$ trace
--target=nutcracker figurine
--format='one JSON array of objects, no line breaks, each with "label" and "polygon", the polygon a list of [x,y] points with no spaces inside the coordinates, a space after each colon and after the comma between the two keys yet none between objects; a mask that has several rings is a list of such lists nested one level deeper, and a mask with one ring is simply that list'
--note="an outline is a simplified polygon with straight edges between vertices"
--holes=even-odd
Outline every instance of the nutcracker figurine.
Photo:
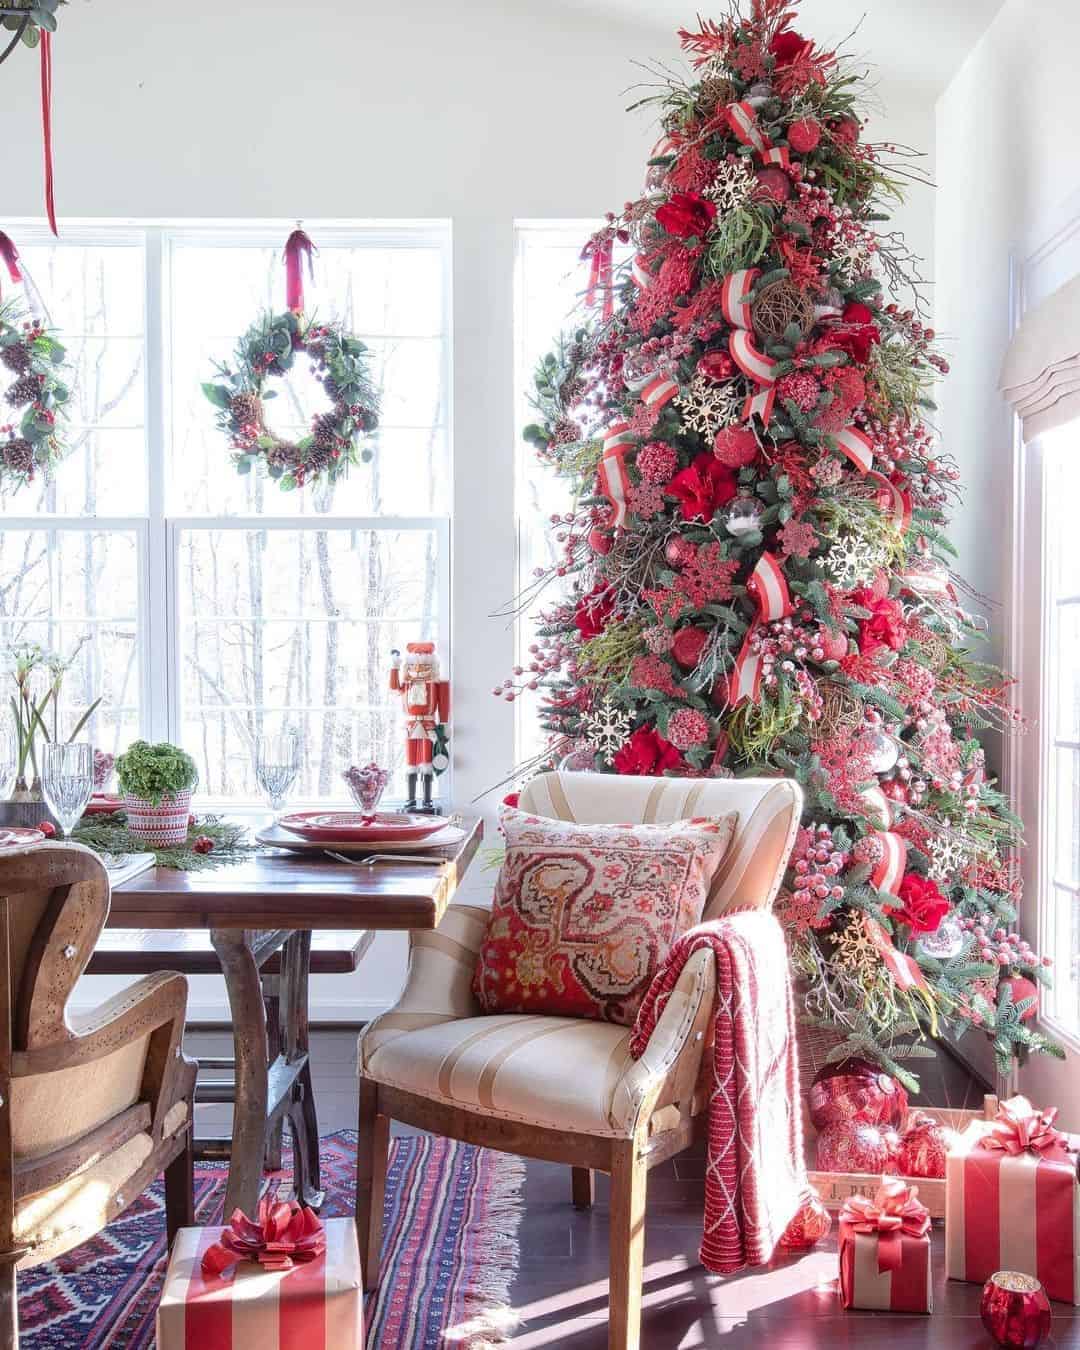
[{"label": "nutcracker figurine", "polygon": [[[406,810],[429,814],[440,814],[440,808],[432,802],[433,776],[447,768],[446,725],[449,715],[450,682],[439,678],[439,662],[432,642],[414,642],[407,644],[404,661],[396,648],[391,653],[393,662],[390,675],[390,689],[401,694],[406,717],[407,773],[408,796]],[[418,777],[422,788],[422,802],[417,797]]]}]

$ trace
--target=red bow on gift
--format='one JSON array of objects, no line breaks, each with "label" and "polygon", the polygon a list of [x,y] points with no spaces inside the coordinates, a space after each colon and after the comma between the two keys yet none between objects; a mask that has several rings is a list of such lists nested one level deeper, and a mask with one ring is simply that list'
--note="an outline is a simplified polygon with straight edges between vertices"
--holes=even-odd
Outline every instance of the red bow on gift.
[{"label": "red bow on gift", "polygon": [[878,1234],[878,1272],[899,1270],[902,1258],[902,1239],[905,1234],[919,1239],[928,1233],[931,1223],[929,1211],[917,1198],[918,1187],[907,1185],[899,1179],[883,1177],[881,1186],[872,1201],[868,1197],[858,1194],[848,1197],[840,1214],[840,1224],[850,1224],[856,1233]]},{"label": "red bow on gift", "polygon": [[255,1260],[266,1270],[289,1270],[296,1264],[310,1262],[325,1253],[326,1239],[321,1221],[312,1210],[294,1202],[273,1202],[265,1198],[260,1201],[255,1223],[239,1209],[235,1210],[219,1241],[210,1246],[202,1257],[203,1274],[219,1276],[231,1266],[242,1260]]},{"label": "red bow on gift", "polygon": [[1000,1104],[991,1131],[980,1140],[980,1148],[1002,1151],[1014,1156],[1027,1152],[1042,1154],[1054,1151],[1064,1155],[1067,1144],[1067,1136],[1053,1126],[1058,1111],[1056,1107],[1043,1111],[1036,1109],[1024,1096],[1016,1096]]}]

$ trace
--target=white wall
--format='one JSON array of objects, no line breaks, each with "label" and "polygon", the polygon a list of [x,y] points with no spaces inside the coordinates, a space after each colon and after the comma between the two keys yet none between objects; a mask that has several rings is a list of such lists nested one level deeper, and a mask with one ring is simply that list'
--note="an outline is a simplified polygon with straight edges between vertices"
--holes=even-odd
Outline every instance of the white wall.
[{"label": "white wall", "polygon": [[[1010,577],[1008,505],[1013,468],[1012,419],[995,386],[1010,332],[1010,259],[1023,261],[1037,241],[1046,240],[1056,230],[1072,199],[1072,215],[1080,212],[1080,157],[1073,134],[1076,75],[1080,60],[1080,9],[1070,0],[1008,0],[942,95],[936,109],[939,182],[936,219],[937,328],[948,340],[952,372],[941,393],[942,442],[959,460],[967,496],[952,533],[961,551],[961,572],[999,606],[1007,600]],[[1080,1129],[1080,1092],[1073,1068],[1037,1056],[1020,1074],[1021,1086],[1034,1099],[1062,1104],[1062,1124]],[[1006,660],[1010,609],[991,610],[991,659]],[[1043,295],[1066,278],[1053,271],[1071,256],[1074,271],[1077,252],[1061,249],[1052,266],[1039,269],[1038,290]],[[1033,942],[1036,936],[1035,890],[1030,888],[1021,923]],[[1039,691],[1020,687],[1021,703],[1031,712]]]},{"label": "white wall", "polygon": [[[479,0],[418,0],[407,8],[365,0],[219,4],[198,0],[171,7],[112,0],[65,9],[54,57],[57,201],[61,217],[451,217],[454,229],[454,437],[456,469],[453,640],[457,806],[504,776],[513,763],[513,710],[487,692],[513,663],[512,636],[503,621],[487,620],[513,589],[512,221],[516,218],[595,217],[637,193],[654,133],[647,117],[623,112],[643,72],[632,61],[677,60],[677,42],[669,30],[589,14],[580,6],[493,5]],[[40,215],[40,155],[36,119],[36,62],[22,52],[4,67],[3,216]],[[392,996],[401,973],[401,939],[385,938],[371,952],[355,981],[327,980],[317,993],[322,1010],[359,1017]],[[890,88],[886,80],[878,92],[891,113],[875,119],[873,135],[929,148],[933,111],[924,86]],[[933,227],[930,193],[922,188],[901,218],[917,250],[929,257]],[[196,1015],[219,997],[208,980],[191,995]],[[491,879],[476,873],[469,889],[485,894]]]}]

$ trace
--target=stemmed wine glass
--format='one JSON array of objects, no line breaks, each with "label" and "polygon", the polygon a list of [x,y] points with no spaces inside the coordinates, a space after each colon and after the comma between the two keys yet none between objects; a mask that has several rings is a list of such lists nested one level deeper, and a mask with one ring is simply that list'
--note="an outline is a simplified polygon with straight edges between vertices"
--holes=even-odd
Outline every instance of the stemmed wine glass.
[{"label": "stemmed wine glass", "polygon": [[62,743],[50,742],[44,748],[42,771],[42,790],[47,804],[57,820],[64,835],[68,836],[87,806],[93,789],[93,747],[86,743]]},{"label": "stemmed wine glass", "polygon": [[298,774],[300,766],[300,738],[295,732],[287,732],[277,735],[265,735],[258,738],[255,756],[255,773],[259,787],[268,800],[271,809],[275,814],[281,810]]},{"label": "stemmed wine glass", "polygon": [[14,730],[9,721],[2,721],[0,725],[0,800],[7,799],[10,795],[15,780],[17,763],[17,745]]}]

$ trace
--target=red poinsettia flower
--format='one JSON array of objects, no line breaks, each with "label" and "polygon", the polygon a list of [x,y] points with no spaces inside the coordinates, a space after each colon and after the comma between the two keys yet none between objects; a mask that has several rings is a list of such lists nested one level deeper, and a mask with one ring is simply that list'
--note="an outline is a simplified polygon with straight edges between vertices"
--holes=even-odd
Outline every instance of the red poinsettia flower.
[{"label": "red poinsettia flower", "polygon": [[899,906],[885,906],[885,912],[898,921],[909,926],[913,933],[935,933],[951,907],[947,898],[943,895],[934,881],[915,873],[906,873],[898,889]]},{"label": "red poinsettia flower", "polygon": [[772,81],[775,92],[784,98],[814,83],[824,84],[827,70],[835,63],[835,55],[827,52],[816,52],[813,43],[792,30],[782,27],[772,38],[769,49],[775,61]]},{"label": "red poinsettia flower", "polygon": [[602,633],[606,627],[614,606],[613,598],[608,587],[603,583],[598,583],[591,592],[581,598],[574,615],[574,623],[583,642],[588,641]]},{"label": "red poinsettia flower", "polygon": [[679,501],[682,516],[687,520],[700,519],[710,521],[718,509],[736,497],[737,485],[735,473],[729,468],[719,463],[711,452],[703,452],[673,478],[665,490]]},{"label": "red poinsettia flower", "polygon": [[862,304],[852,303],[845,307],[841,321],[832,325],[826,334],[815,343],[815,350],[819,351],[832,349],[845,351],[856,363],[864,365],[868,362],[872,347],[880,341],[881,335],[870,310]]},{"label": "red poinsettia flower", "polygon": [[635,776],[660,776],[667,770],[672,770],[683,766],[683,761],[680,752],[651,725],[636,730],[624,746],[614,757],[613,766],[619,774]]},{"label": "red poinsettia flower", "polygon": [[860,607],[870,611],[870,617],[860,621],[858,642],[860,651],[864,656],[870,656],[885,648],[898,652],[906,641],[907,631],[900,602],[886,598],[879,598],[871,588],[864,587],[852,593],[852,602]]},{"label": "red poinsettia flower", "polygon": [[776,60],[777,68],[792,64],[798,57],[812,50],[813,44],[793,30],[786,29],[776,33],[771,41],[769,50]]},{"label": "red poinsettia flower", "polygon": [[701,237],[708,231],[716,217],[717,209],[716,204],[696,192],[675,193],[669,201],[657,209],[656,220],[667,233],[683,238],[695,236]]}]

